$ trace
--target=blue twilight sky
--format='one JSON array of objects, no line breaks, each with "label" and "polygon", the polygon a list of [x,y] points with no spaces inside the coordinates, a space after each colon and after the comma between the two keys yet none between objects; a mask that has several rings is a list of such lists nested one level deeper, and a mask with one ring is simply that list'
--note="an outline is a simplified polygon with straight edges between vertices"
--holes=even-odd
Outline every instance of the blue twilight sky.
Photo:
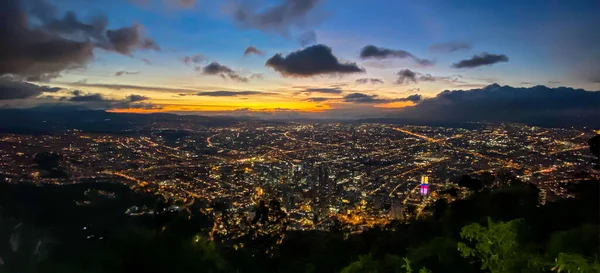
[{"label": "blue twilight sky", "polygon": [[[546,85],[550,87],[566,86],[600,91],[600,0],[549,1],[535,0],[472,1],[410,0],[403,1],[365,0],[223,0],[47,0],[58,9],[57,18],[68,11],[74,11],[80,21],[84,22],[97,15],[106,15],[109,29],[116,29],[137,24],[141,25],[141,34],[153,40],[161,50],[134,50],[129,55],[99,48],[94,49],[93,59],[86,62],[84,68],[65,70],[51,80],[55,85],[99,93],[108,97],[121,97],[129,92],[148,96],[154,103],[190,106],[186,110],[202,110],[271,109],[281,106],[301,110],[348,108],[347,100],[342,99],[345,94],[356,92],[379,98],[398,98],[417,93],[427,98],[446,90],[479,88],[493,83],[516,86]],[[326,45],[341,64],[354,63],[365,72],[359,73],[316,73],[309,75],[291,74],[264,64],[278,52],[283,56],[316,44]],[[118,85],[149,86],[198,91],[256,91],[268,93],[258,98],[254,96],[203,97],[179,96],[177,90],[130,90],[100,87],[97,83]],[[380,58],[360,58],[361,52],[366,45],[374,45],[380,49],[406,52],[415,58],[430,60],[434,65],[420,65],[410,57],[397,57],[396,53]],[[487,53],[507,59],[455,69],[453,64],[479,56]],[[282,20],[269,24],[236,18],[240,12],[258,16],[271,12]],[[228,72],[209,74],[204,70],[212,61],[224,66],[249,81],[236,81]],[[448,43],[464,45],[455,51],[432,51],[431,46]],[[342,93],[300,92],[311,88],[338,88]],[[203,55],[201,62],[184,64],[182,58]],[[251,45],[264,53],[244,56],[244,50]],[[317,37],[302,45],[299,39],[308,31]],[[329,97],[329,102],[322,98],[320,106],[306,102],[312,97]],[[361,84],[356,81],[362,78],[380,79],[376,84]],[[410,71],[408,80],[399,81],[399,72]],[[408,106],[407,101],[394,101],[393,106]],[[43,0],[21,0],[34,6]],[[116,76],[117,71],[133,72]],[[78,87],[74,82],[87,83]],[[429,81],[421,76],[431,76]]]}]

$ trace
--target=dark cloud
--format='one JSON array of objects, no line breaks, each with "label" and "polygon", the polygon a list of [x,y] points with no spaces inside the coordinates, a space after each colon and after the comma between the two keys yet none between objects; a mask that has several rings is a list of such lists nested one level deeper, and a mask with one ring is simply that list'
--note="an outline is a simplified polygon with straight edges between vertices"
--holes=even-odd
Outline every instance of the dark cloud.
[{"label": "dark cloud", "polygon": [[199,92],[194,95],[201,96],[223,97],[247,96],[260,95],[267,95],[274,94],[276,93],[257,91],[208,91],[204,92]]},{"label": "dark cloud", "polygon": [[121,100],[117,100],[104,97],[101,93],[84,93],[79,91],[77,92],[72,92],[73,96],[65,100],[73,104],[79,105],[91,109],[105,110],[116,109],[158,109],[162,108],[158,105],[149,103],[142,102],[150,99],[145,96],[132,94]]},{"label": "dark cloud", "polygon": [[335,98],[316,97],[311,97],[313,98],[309,98],[305,99],[305,101],[314,102],[322,102],[332,100]]},{"label": "dark cloud", "polygon": [[114,30],[106,30],[106,36],[110,43],[106,46],[102,48],[113,50],[124,55],[130,55],[134,49],[150,49],[160,51],[160,47],[152,40],[143,36],[141,32],[142,25],[137,24],[129,27],[124,27]]},{"label": "dark cloud", "polygon": [[436,78],[434,77],[430,74],[424,74],[419,77],[420,82],[421,81],[427,81],[431,82],[436,81]]},{"label": "dark cloud", "polygon": [[332,53],[331,48],[324,45],[313,45],[289,54],[285,57],[281,54],[277,54],[267,60],[265,65],[271,68],[285,76],[294,77],[307,77],[326,74],[337,74],[360,73],[366,72],[355,63],[341,63]]},{"label": "dark cloud", "polygon": [[139,74],[139,71],[117,71],[114,76],[131,75]]},{"label": "dark cloud", "polygon": [[440,93],[434,98],[425,99],[418,105],[407,109],[400,113],[401,117],[419,120],[463,122],[476,121],[505,122],[519,122],[533,124],[543,124],[547,126],[576,126],[576,124],[596,124],[600,117],[600,112],[597,107],[600,103],[600,92],[562,87],[556,88],[550,88],[545,86],[519,87],[501,86],[496,83],[483,88],[467,90],[447,90]]},{"label": "dark cloud", "polygon": [[240,27],[257,29],[269,32],[278,32],[283,34],[287,34],[289,28],[293,26],[303,26],[307,24],[311,13],[321,0],[281,0],[279,5],[268,7],[253,5],[256,1],[238,1],[233,4],[233,16],[236,22]]},{"label": "dark cloud", "polygon": [[343,97],[344,102],[363,103],[381,103],[388,102],[387,100],[383,99],[379,99],[377,95],[369,95],[361,93],[352,93]]},{"label": "dark cloud", "polygon": [[341,89],[337,88],[308,88],[303,91],[303,92],[310,93],[332,94],[340,94],[344,92]]},{"label": "dark cloud", "polygon": [[[9,74],[30,80],[47,80],[52,77],[56,77],[63,71],[71,69],[84,67],[87,61],[93,59],[93,49],[97,47],[128,55],[135,49],[159,49],[155,43],[141,34],[140,25],[113,30],[107,29],[108,21],[104,16],[97,16],[86,22],[81,22],[73,12],[67,12],[61,19],[57,15],[57,9],[46,1],[26,0],[2,0],[0,4],[0,54],[0,76]],[[26,13],[24,7],[28,8]]]},{"label": "dark cloud", "polygon": [[466,83],[461,75],[443,76],[434,76],[428,73],[423,74],[423,73],[416,72],[408,69],[404,69],[396,73],[398,77],[395,84],[406,84],[422,82],[438,82],[442,83],[451,84]]},{"label": "dark cloud", "polygon": [[548,84],[559,84],[562,82],[558,81],[548,81]]},{"label": "dark cloud", "polygon": [[447,43],[442,43],[434,44],[429,47],[429,50],[433,52],[448,53],[454,52],[456,51],[470,49],[471,47],[470,43],[464,42],[445,42]]},{"label": "dark cloud", "polygon": [[17,81],[11,79],[5,78],[0,78],[0,100],[24,99],[29,98],[36,97],[40,95],[45,92],[52,93],[56,93],[62,89],[57,87],[42,86],[25,82]]},{"label": "dark cloud", "polygon": [[249,55],[251,54],[262,55],[260,56],[264,55],[264,53],[253,46],[250,46],[246,48],[243,54],[244,57]]},{"label": "dark cloud", "polygon": [[485,52],[480,55],[475,55],[470,59],[462,60],[457,63],[453,64],[452,67],[457,68],[473,68],[481,66],[486,66],[501,62],[508,62],[509,58],[503,54],[496,55],[498,54],[492,54]]},{"label": "dark cloud", "polygon": [[519,84],[527,85],[536,84],[533,82],[522,82]]},{"label": "dark cloud", "polygon": [[202,74],[209,75],[217,75],[222,77],[223,78],[229,78],[235,81],[240,82],[248,82],[248,78],[242,76],[230,68],[224,65],[222,65],[216,62],[213,62],[208,65],[202,68]]},{"label": "dark cloud", "polygon": [[88,83],[85,81],[78,81],[80,82],[66,83],[66,84],[71,86],[84,87],[94,87],[110,89],[115,90],[132,90],[155,91],[159,91],[180,92],[192,92],[197,91],[192,89],[178,88],[161,87],[155,86],[139,86],[135,85],[115,84]]},{"label": "dark cloud", "polygon": [[303,47],[317,43],[317,37],[315,32],[311,30],[303,33],[298,36],[298,40],[301,46]]},{"label": "dark cloud", "polygon": [[101,94],[97,93],[89,94],[84,94],[78,93],[78,95],[76,95],[70,98],[69,101],[74,102],[100,102],[109,101],[108,99],[104,98]]},{"label": "dark cloud", "polygon": [[142,58],[141,61],[148,65],[152,65],[152,62],[146,58]]},{"label": "dark cloud", "polygon": [[396,73],[396,74],[398,77],[396,81],[397,84],[409,84],[410,82],[417,83],[417,73],[412,71],[408,69],[404,69]]},{"label": "dark cloud", "polygon": [[195,65],[200,64],[206,60],[206,57],[201,54],[196,54],[198,55],[186,56],[185,56],[179,59],[183,62],[183,63],[189,66],[190,65]]},{"label": "dark cloud", "polygon": [[434,65],[432,61],[425,59],[421,59],[406,51],[402,50],[398,50],[378,47],[373,45],[368,45],[363,47],[360,53],[360,58],[365,59],[377,59],[398,58],[402,59],[409,58],[418,64],[424,66],[429,66]]},{"label": "dark cloud", "polygon": [[420,95],[416,94],[415,95],[411,95],[407,97],[403,98],[399,98],[395,100],[397,101],[410,101],[416,103],[422,100],[424,98]]},{"label": "dark cloud", "polygon": [[314,93],[325,94],[340,94],[344,92],[343,90],[338,87],[326,88],[319,88],[293,87],[296,88],[303,88],[303,90],[296,92],[292,93],[295,95],[303,94],[307,96],[309,96]]},{"label": "dark cloud", "polygon": [[126,99],[127,100],[131,102],[138,102],[142,101],[149,100],[149,97],[142,95],[130,94],[132,95],[127,96]]},{"label": "dark cloud", "polygon": [[261,73],[254,73],[249,77],[252,79],[257,79],[261,80],[264,79],[264,75]]},{"label": "dark cloud", "polygon": [[366,104],[376,104],[396,102],[405,102],[410,101],[416,103],[422,100],[422,96],[417,94],[402,98],[383,98],[376,95],[369,95],[362,93],[352,93],[342,97],[345,102],[359,103]]},{"label": "dark cloud", "polygon": [[369,83],[374,84],[382,84],[384,83],[383,80],[375,78],[360,78],[356,80],[357,85],[358,84],[365,84]]}]

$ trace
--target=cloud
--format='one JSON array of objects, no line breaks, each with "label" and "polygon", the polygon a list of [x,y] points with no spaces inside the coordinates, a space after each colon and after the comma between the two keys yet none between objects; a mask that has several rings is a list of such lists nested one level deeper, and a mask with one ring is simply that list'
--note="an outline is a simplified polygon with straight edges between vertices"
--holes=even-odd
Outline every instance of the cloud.
[{"label": "cloud", "polygon": [[[84,67],[87,62],[93,58],[93,48],[102,48],[106,50],[128,55],[135,49],[159,49],[155,43],[141,34],[140,25],[115,29],[107,29],[108,21],[104,16],[95,16],[88,22],[83,22],[79,20],[74,12],[68,11],[61,19],[57,15],[57,9],[45,1],[3,0],[0,4],[0,55],[0,76],[9,74],[30,80],[46,80],[59,76],[61,71]],[[29,8],[27,12],[21,7],[25,6]],[[29,24],[32,20],[35,24]]]},{"label": "cloud", "polygon": [[344,92],[341,89],[337,88],[308,88],[303,91],[303,92],[310,93],[332,94],[340,94]]},{"label": "cloud", "polygon": [[257,91],[207,91],[205,92],[199,92],[194,95],[198,96],[202,96],[221,97],[228,97],[243,96],[264,95],[271,95],[276,93]]},{"label": "cloud", "polygon": [[278,32],[283,34],[287,34],[290,27],[297,26],[305,26],[310,21],[314,21],[316,18],[310,18],[311,13],[321,0],[280,0],[281,3],[270,7],[258,6],[253,5],[254,1],[238,1],[233,3],[231,7],[234,20],[240,27],[257,29],[267,32]]},{"label": "cloud", "polygon": [[548,84],[559,84],[562,82],[558,81],[548,81]]},{"label": "cloud", "polygon": [[408,69],[403,69],[396,73],[396,74],[398,77],[396,81],[397,84],[409,84],[410,82],[417,83],[417,73],[414,72]]},{"label": "cloud", "polygon": [[520,82],[520,84],[527,85],[536,84],[533,82]]},{"label": "cloud", "polygon": [[421,81],[426,81],[431,82],[436,81],[436,78],[434,77],[430,74],[424,74],[419,77],[420,82]]},{"label": "cloud", "polygon": [[409,58],[418,64],[422,66],[432,66],[433,62],[429,60],[425,59],[421,59],[406,51],[402,50],[398,50],[379,47],[372,45],[368,45],[363,47],[360,53],[360,58],[365,59],[377,59],[398,58],[402,59]]},{"label": "cloud", "polygon": [[146,58],[141,58],[143,59],[139,59],[147,65],[152,65],[152,62]]},{"label": "cloud", "polygon": [[375,78],[360,78],[356,80],[357,85],[358,84],[365,84],[369,83],[374,84],[382,84],[384,83],[383,80]]},{"label": "cloud", "polygon": [[142,101],[149,100],[149,97],[142,95],[131,94],[125,98],[131,102],[138,102]]},{"label": "cloud", "polygon": [[250,46],[246,48],[243,54],[244,57],[249,55],[251,54],[262,55],[260,56],[264,55],[264,53],[253,46]]},{"label": "cloud", "polygon": [[253,79],[257,79],[261,80],[264,79],[264,75],[261,73],[254,73],[252,74],[251,74],[250,78]]},{"label": "cloud", "polygon": [[202,69],[202,73],[206,75],[218,75],[224,78],[228,77],[229,78],[235,81],[239,82],[243,82],[245,83],[249,81],[248,78],[242,76],[230,68],[226,66],[220,64],[216,62],[213,62],[203,68]]},{"label": "cloud", "polygon": [[66,98],[67,102],[85,107],[85,108],[102,110],[123,109],[161,109],[161,106],[155,104],[142,102],[149,99],[147,96],[132,94],[121,100],[110,99],[105,97],[99,93],[86,93],[76,90],[76,92],[72,92],[73,97]]},{"label": "cloud", "polygon": [[482,88],[467,90],[446,90],[432,98],[424,99],[420,104],[406,109],[399,113],[399,117],[428,121],[445,121],[460,122],[479,121],[502,122],[519,122],[533,124],[542,124],[546,126],[575,126],[587,124],[594,125],[600,118],[598,107],[600,103],[600,92],[562,87],[556,88],[550,88],[545,86],[521,87],[501,86],[496,83]]},{"label": "cloud", "polygon": [[396,101],[409,101],[417,103],[418,102],[422,100],[424,98],[421,95],[415,94],[407,97],[403,98],[396,99]]},{"label": "cloud", "polygon": [[344,102],[363,103],[376,103],[387,102],[387,100],[383,99],[384,100],[376,98],[379,96],[375,95],[369,95],[362,93],[352,93],[343,97]]},{"label": "cloud", "polygon": [[448,84],[466,83],[461,75],[443,76],[434,76],[428,73],[423,74],[423,73],[416,72],[409,69],[404,69],[396,73],[395,73],[398,77],[395,84],[406,84],[422,82],[438,82]]},{"label": "cloud", "polygon": [[56,93],[62,89],[57,87],[42,86],[34,84],[13,80],[5,77],[0,77],[0,100],[24,99],[29,98],[36,97],[44,93]]},{"label": "cloud", "polygon": [[303,95],[309,96],[314,93],[323,94],[342,94],[344,91],[338,87],[326,88],[313,88],[297,87],[293,87],[296,88],[303,88],[303,90],[295,92],[294,91],[293,95],[305,94]]},{"label": "cloud", "polygon": [[309,45],[316,44],[317,42],[317,36],[315,32],[311,30],[303,33],[298,36],[298,40],[301,46],[304,47],[305,47]]},{"label": "cloud", "polygon": [[393,99],[387,98],[382,98],[377,95],[369,95],[362,93],[352,93],[343,97],[344,102],[349,102],[363,104],[376,104],[396,102],[405,102],[410,101],[415,103],[422,100],[422,96],[417,94],[402,98],[397,98]]},{"label": "cloud", "polygon": [[160,47],[152,40],[144,37],[141,31],[142,26],[138,24],[128,27],[124,27],[114,30],[106,30],[106,36],[109,42],[111,42],[106,45],[100,46],[108,50],[113,50],[124,55],[130,55],[134,49],[151,49],[156,51],[160,51]]},{"label": "cloud", "polygon": [[481,66],[488,66],[496,63],[503,62],[508,62],[509,58],[503,54],[496,55],[498,54],[492,54],[485,52],[480,55],[475,55],[470,59],[462,60],[457,63],[453,64],[452,67],[457,68],[473,68]]},{"label": "cloud", "polygon": [[74,96],[69,99],[69,101],[74,102],[100,102],[109,101],[100,94],[98,93],[89,94],[85,94],[77,93],[78,94]]},{"label": "cloud", "polygon": [[130,71],[132,72],[126,71],[117,71],[114,76],[131,75],[139,74],[139,71]]},{"label": "cloud", "polygon": [[309,98],[305,99],[305,101],[314,102],[322,102],[336,99],[334,98],[317,97],[311,97],[313,98]]},{"label": "cloud", "polygon": [[338,74],[361,73],[365,72],[365,70],[361,68],[360,69],[356,63],[341,63],[332,53],[331,48],[324,45],[313,45],[286,55],[285,57],[281,54],[277,54],[267,60],[265,66],[270,67],[284,76],[293,77],[307,77],[326,74]]},{"label": "cloud", "polygon": [[198,55],[186,56],[180,58],[180,61],[189,66],[189,65],[193,65],[200,64],[206,60],[206,57],[201,54],[196,54]]},{"label": "cloud", "polygon": [[445,53],[449,53],[461,50],[466,50],[471,48],[470,44],[466,42],[448,42],[444,43],[432,44],[428,49],[432,52]]},{"label": "cloud", "polygon": [[115,84],[88,83],[85,81],[77,81],[79,82],[65,83],[65,84],[70,86],[85,87],[94,87],[110,89],[115,90],[120,90],[127,89],[131,90],[154,91],[160,91],[181,92],[192,92],[197,91],[192,89],[178,88],[161,87],[155,86],[139,86],[135,85]]}]

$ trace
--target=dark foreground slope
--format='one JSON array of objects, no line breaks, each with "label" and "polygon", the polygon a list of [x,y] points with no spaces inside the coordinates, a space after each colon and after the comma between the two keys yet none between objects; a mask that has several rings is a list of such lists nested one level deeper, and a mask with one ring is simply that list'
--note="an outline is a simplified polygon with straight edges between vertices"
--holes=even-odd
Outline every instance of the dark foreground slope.
[{"label": "dark foreground slope", "polygon": [[342,227],[333,227],[330,232],[312,231],[297,231],[287,232],[281,244],[269,239],[270,233],[253,233],[238,239],[238,245],[209,241],[210,219],[199,211],[200,205],[190,208],[190,214],[183,212],[161,215],[127,216],[123,212],[133,205],[157,208],[156,197],[131,192],[128,188],[113,184],[81,184],[65,186],[1,185],[1,207],[0,238],[2,263],[0,270],[4,272],[291,272],[412,272],[424,271],[439,272],[552,272],[593,272],[598,265],[599,181],[585,181],[573,186],[570,190],[577,194],[577,198],[564,199],[544,206],[538,206],[538,188],[522,183],[474,192],[469,198],[448,204],[440,201],[431,208],[433,216],[416,220],[408,224],[394,223],[357,234],[347,234]]}]

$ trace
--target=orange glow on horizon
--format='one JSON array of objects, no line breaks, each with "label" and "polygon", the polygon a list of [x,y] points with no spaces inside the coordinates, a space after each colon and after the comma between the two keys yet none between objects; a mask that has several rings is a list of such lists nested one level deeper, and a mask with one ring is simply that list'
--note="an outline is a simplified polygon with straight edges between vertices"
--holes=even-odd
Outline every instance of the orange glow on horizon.
[{"label": "orange glow on horizon", "polygon": [[224,112],[222,113],[239,111],[258,112],[284,112],[288,111],[307,112],[320,112],[332,108],[326,104],[296,103],[279,103],[275,106],[271,104],[267,105],[246,106],[234,105],[230,106],[222,105],[180,105],[176,104],[164,105],[159,108],[144,109],[142,108],[127,108],[106,110],[107,112],[120,113],[150,113],[173,112]]},{"label": "orange glow on horizon", "polygon": [[375,107],[380,108],[402,108],[416,105],[416,104],[410,101],[397,101],[399,102],[394,102],[382,104],[375,105]]}]

